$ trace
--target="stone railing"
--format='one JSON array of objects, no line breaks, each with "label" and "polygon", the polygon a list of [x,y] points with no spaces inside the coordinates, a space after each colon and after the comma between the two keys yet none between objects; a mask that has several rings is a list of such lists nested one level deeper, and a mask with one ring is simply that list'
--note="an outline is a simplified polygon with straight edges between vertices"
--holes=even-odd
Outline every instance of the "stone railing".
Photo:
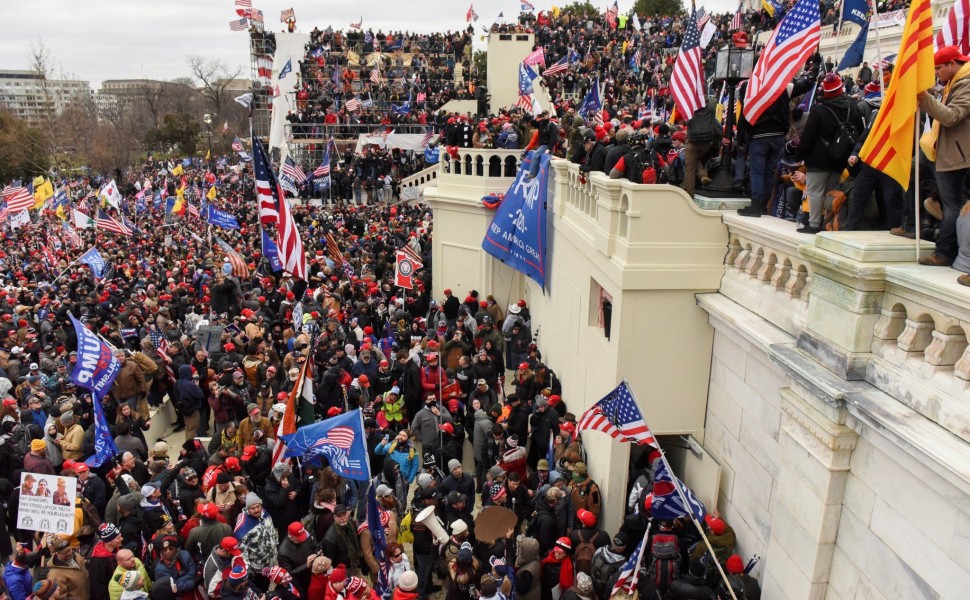
[{"label": "stone railing", "polygon": [[795,337],[804,326],[808,309],[813,269],[811,263],[798,256],[798,246],[811,241],[811,236],[795,233],[793,224],[779,219],[754,219],[741,217],[731,213],[724,213],[724,220],[729,232],[728,248],[724,261],[724,277],[721,284],[721,293]]},{"label": "stone railing", "polygon": [[514,177],[519,167],[521,150],[457,148],[457,157],[453,157],[442,151],[440,155],[439,168],[439,178],[453,181],[458,178],[468,179],[470,178],[509,179]]},{"label": "stone railing", "polygon": [[403,200],[413,200],[418,198],[425,187],[436,181],[439,170],[437,163],[402,179],[400,183],[400,195]]}]

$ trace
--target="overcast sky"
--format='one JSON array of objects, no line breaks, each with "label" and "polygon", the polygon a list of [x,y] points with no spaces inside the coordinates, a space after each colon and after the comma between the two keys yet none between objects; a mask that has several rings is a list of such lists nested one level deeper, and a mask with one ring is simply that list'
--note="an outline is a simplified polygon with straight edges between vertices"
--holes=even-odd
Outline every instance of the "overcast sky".
[{"label": "overcast sky", "polygon": [[[0,0],[0,19],[4,24],[4,35],[0,37],[0,69],[26,69],[29,65],[31,46],[43,41],[63,71],[88,81],[95,91],[105,79],[149,78],[167,80],[190,75],[185,59],[185,55],[196,54],[217,58],[234,67],[244,66],[243,77],[249,77],[249,59],[246,33],[229,30],[229,22],[235,18],[234,0],[33,0],[28,2]],[[463,29],[469,0],[363,0],[356,2],[325,2],[321,0],[253,0],[253,5],[264,12],[267,28],[280,32],[279,16],[282,9],[294,7],[299,31],[310,31],[314,26],[344,28],[362,18],[364,28],[429,32]],[[508,20],[515,20],[520,10],[519,0],[477,0],[474,7],[480,18],[476,27],[491,24],[501,11]],[[707,0],[708,8],[720,11],[733,10],[735,0]],[[547,10],[553,2],[549,0],[531,0],[538,10]],[[603,10],[613,0],[593,0],[593,4]],[[633,0],[620,1],[620,11],[630,10]]]}]

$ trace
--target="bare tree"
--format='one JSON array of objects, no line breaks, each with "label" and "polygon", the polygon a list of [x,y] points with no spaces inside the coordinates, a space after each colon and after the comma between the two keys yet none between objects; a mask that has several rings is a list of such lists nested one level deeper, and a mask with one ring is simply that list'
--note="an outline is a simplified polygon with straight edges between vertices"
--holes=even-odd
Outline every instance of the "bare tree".
[{"label": "bare tree", "polygon": [[201,93],[211,107],[213,114],[217,116],[221,115],[229,99],[227,90],[235,79],[242,73],[243,67],[238,67],[233,71],[222,61],[201,56],[189,55],[186,59],[194,77],[199,81]]}]

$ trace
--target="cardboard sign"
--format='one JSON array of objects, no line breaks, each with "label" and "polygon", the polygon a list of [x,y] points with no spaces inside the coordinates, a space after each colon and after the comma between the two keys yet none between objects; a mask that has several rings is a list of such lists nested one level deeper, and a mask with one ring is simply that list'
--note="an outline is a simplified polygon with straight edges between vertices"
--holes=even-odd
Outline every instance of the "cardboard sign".
[{"label": "cardboard sign", "polygon": [[21,477],[17,525],[18,529],[38,531],[68,536],[74,534],[75,516],[75,505],[77,490],[77,479],[73,477],[64,477],[24,472]]}]

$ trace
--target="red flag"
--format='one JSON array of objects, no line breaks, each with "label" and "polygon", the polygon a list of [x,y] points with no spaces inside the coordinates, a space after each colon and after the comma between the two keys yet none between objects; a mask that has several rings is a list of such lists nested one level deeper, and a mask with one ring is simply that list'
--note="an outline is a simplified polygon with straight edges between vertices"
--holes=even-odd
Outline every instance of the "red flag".
[{"label": "red flag", "polygon": [[412,279],[415,272],[423,266],[422,262],[417,259],[414,251],[397,250],[396,255],[395,282],[396,286],[408,289],[413,289]]}]

